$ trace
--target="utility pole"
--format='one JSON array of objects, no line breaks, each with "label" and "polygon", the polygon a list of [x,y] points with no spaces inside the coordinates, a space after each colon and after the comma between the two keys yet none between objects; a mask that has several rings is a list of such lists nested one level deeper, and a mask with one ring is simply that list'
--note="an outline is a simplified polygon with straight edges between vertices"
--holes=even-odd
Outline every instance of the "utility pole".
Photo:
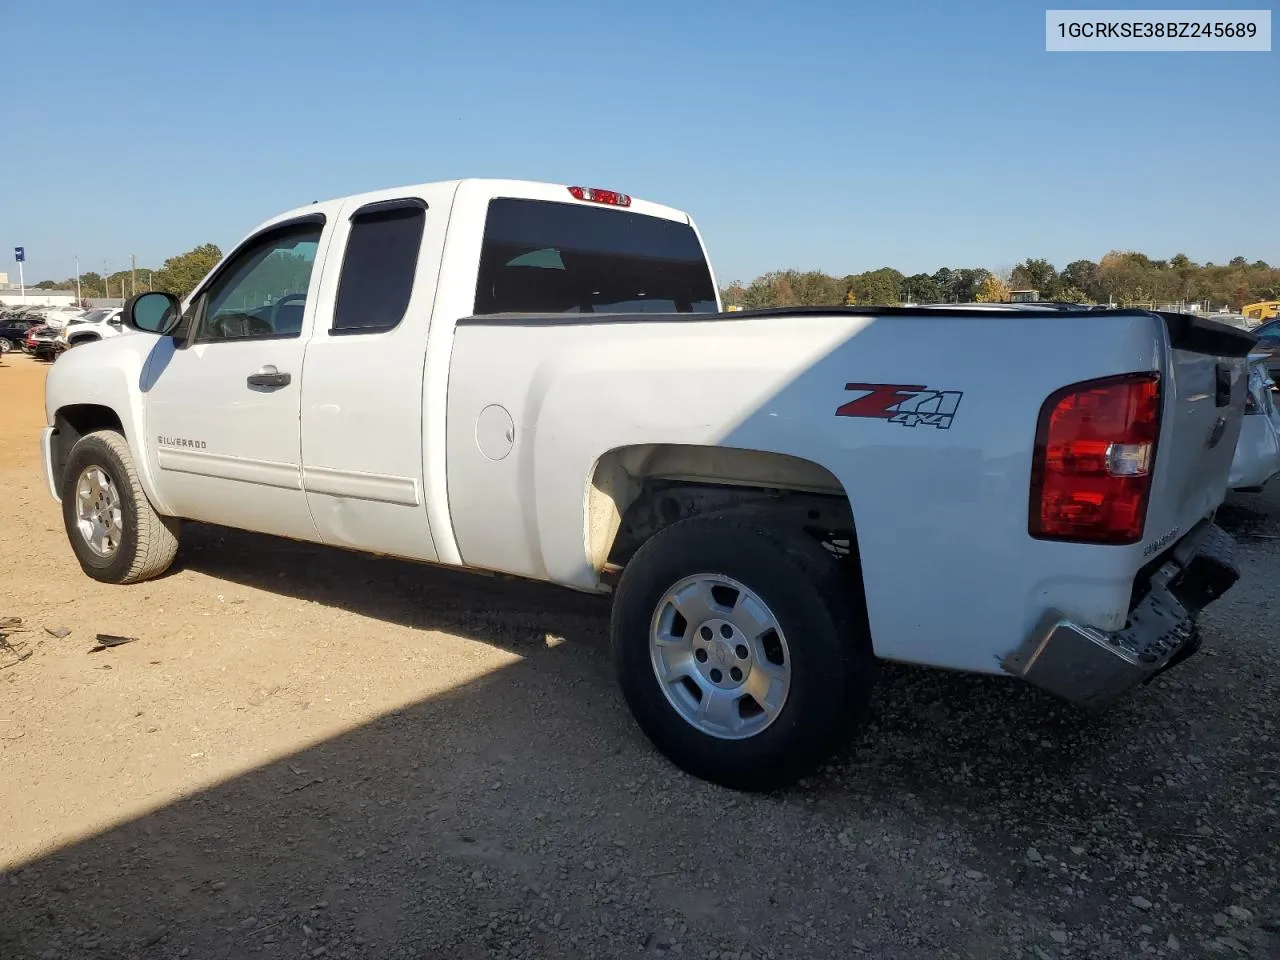
[{"label": "utility pole", "polygon": [[76,293],[77,307],[79,307],[82,299],[81,294],[80,272],[78,255],[74,257],[75,263],[76,289]]},{"label": "utility pole", "polygon": [[131,296],[135,296],[137,292],[136,285],[136,255],[131,254]]}]

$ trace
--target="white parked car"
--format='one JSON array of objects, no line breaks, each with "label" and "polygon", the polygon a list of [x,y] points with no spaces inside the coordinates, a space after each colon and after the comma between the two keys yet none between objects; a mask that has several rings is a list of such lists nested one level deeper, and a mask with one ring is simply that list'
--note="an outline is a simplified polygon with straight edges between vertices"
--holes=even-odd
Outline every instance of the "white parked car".
[{"label": "white parked car", "polygon": [[79,307],[71,306],[54,306],[41,308],[39,312],[44,319],[47,326],[58,331],[62,330],[72,321],[84,315],[85,311]]},{"label": "white parked car", "polygon": [[1214,524],[1243,424],[1250,335],[1196,318],[1135,310],[990,310],[833,307],[724,312],[697,228],[686,213],[614,192],[516,181],[469,180],[384,190],[314,204],[272,217],[238,244],[184,302],[150,292],[128,303],[124,322],[143,333],[68,352],[48,374],[41,447],[51,495],[60,500],[70,546],[88,577],[129,584],[162,574],[174,559],[183,519],[458,567],[511,574],[613,596],[611,637],[620,687],[641,728],[670,759],[702,778],[753,790],[789,783],[823,761],[870,706],[878,659],[1015,677],[1081,705],[1104,706],[1196,650],[1195,615],[1237,580],[1230,538]]},{"label": "white parked car", "polygon": [[105,339],[120,335],[123,331],[122,308],[98,308],[88,310],[80,316],[70,320],[58,333],[56,343],[59,350]]},{"label": "white parked car", "polygon": [[1280,412],[1276,409],[1273,391],[1275,384],[1267,369],[1269,354],[1260,353],[1249,355],[1249,391],[1246,402],[1245,414],[1230,473],[1230,485],[1233,490],[1258,493],[1271,478],[1280,473]]}]

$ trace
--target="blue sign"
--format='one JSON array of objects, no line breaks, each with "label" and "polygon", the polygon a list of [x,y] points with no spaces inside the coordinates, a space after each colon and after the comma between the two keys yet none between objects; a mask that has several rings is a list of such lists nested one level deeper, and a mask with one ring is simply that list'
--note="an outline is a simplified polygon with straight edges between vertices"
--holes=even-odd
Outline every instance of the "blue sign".
[{"label": "blue sign", "polygon": [[14,248],[15,252],[15,260],[20,263],[25,261],[25,247],[19,246]]}]

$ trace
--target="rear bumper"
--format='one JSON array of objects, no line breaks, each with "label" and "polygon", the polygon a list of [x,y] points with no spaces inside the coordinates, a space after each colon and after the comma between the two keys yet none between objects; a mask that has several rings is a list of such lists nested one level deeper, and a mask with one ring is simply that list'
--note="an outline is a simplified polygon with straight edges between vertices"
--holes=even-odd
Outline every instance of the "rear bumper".
[{"label": "rear bumper", "polygon": [[1229,589],[1239,578],[1232,537],[1216,525],[1207,522],[1178,544],[1169,559],[1152,574],[1146,594],[1130,611],[1128,622],[1121,631],[1103,631],[1074,622],[1057,611],[1049,611],[1023,644],[1001,662],[1006,671],[1064,699],[1085,707],[1101,709],[1121,698],[1126,692],[1192,655],[1200,645],[1195,623],[1198,612]]}]

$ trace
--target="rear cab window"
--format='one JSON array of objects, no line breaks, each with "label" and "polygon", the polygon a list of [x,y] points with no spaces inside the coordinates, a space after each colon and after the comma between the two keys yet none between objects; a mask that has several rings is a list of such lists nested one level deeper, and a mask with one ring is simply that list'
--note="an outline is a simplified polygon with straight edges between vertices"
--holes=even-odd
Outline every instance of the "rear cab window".
[{"label": "rear cab window", "polygon": [[387,332],[396,328],[403,320],[412,295],[427,213],[426,204],[417,198],[369,203],[354,213],[341,268],[331,335]]},{"label": "rear cab window", "polygon": [[718,309],[713,281],[698,237],[690,224],[615,208],[598,208],[546,200],[499,198],[490,201],[482,245],[474,314],[536,313],[555,314],[715,313]]}]

